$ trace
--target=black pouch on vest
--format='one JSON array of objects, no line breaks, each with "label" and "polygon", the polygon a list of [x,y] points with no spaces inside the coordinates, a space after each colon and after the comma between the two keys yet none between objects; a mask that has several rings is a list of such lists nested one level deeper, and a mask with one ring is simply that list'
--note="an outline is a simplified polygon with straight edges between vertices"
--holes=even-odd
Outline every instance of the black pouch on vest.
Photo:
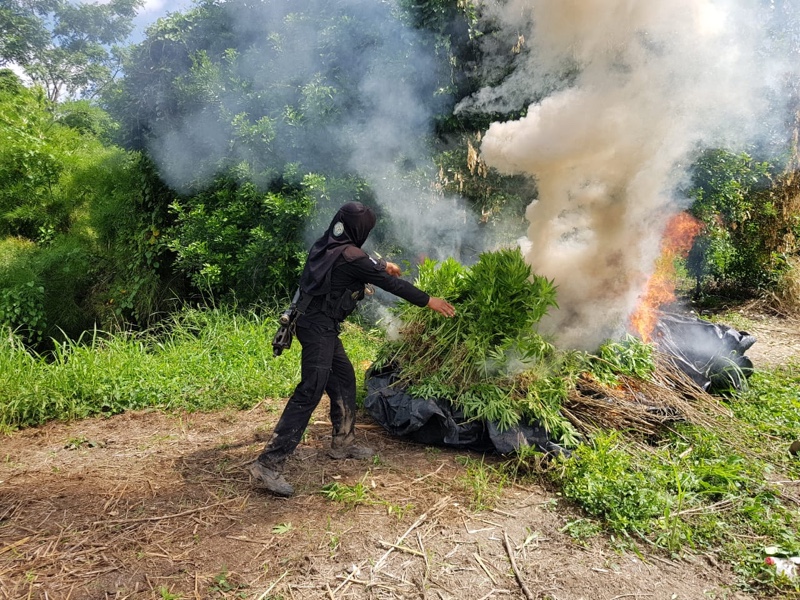
[{"label": "black pouch on vest", "polygon": [[323,311],[326,315],[337,321],[342,321],[354,311],[359,301],[365,297],[364,286],[356,290],[350,289],[346,289],[341,292],[329,294],[326,298],[325,305]]}]

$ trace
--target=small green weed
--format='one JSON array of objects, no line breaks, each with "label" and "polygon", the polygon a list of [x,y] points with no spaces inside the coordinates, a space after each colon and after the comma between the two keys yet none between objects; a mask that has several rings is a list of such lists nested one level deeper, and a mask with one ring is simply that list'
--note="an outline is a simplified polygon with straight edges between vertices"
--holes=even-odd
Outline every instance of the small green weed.
[{"label": "small green weed", "polygon": [[425,454],[426,458],[430,461],[434,461],[440,457],[442,449],[434,446],[425,446]]},{"label": "small green weed", "polygon": [[411,503],[407,503],[401,506],[401,505],[393,503],[387,501],[383,501],[383,503],[386,507],[387,511],[387,514],[396,516],[398,520],[402,520],[408,512],[414,509],[414,505]]},{"label": "small green weed", "polygon": [[502,467],[496,467],[486,464],[483,457],[479,460],[465,456],[460,456],[455,459],[465,467],[466,471],[463,475],[459,476],[457,480],[464,488],[472,494],[471,503],[471,508],[477,511],[486,510],[492,508],[499,498],[505,486],[508,482],[508,475]]},{"label": "small green weed", "polygon": [[327,533],[329,540],[328,545],[331,557],[332,555],[333,557],[338,550],[341,543],[342,533],[340,532],[334,532],[331,527],[331,520],[328,516],[328,522]]},{"label": "small green weed", "polygon": [[343,504],[349,508],[353,507],[360,504],[366,503],[368,499],[368,488],[361,482],[351,485],[336,482],[332,482],[323,486],[321,490],[322,495],[329,500]]},{"label": "small green weed", "polygon": [[276,535],[281,535],[287,533],[292,530],[293,530],[293,526],[290,521],[285,523],[279,523],[272,527],[272,533]]},{"label": "small green weed", "polygon": [[64,448],[70,450],[78,449],[89,442],[89,440],[82,436],[78,436],[80,437],[71,438],[65,443]]},{"label": "small green weed", "polygon": [[226,597],[230,594],[235,592],[235,598],[245,598],[246,594],[243,590],[249,586],[237,583],[231,580],[230,575],[226,568],[223,568],[221,572],[214,577],[210,590],[213,593],[218,593]]},{"label": "small green weed", "polygon": [[600,534],[603,530],[602,525],[592,520],[580,518],[568,522],[560,531],[565,532],[573,539],[580,543],[585,544],[587,540]]},{"label": "small green weed", "polygon": [[180,600],[181,596],[178,594],[172,594],[166,586],[159,586],[159,594],[162,600]]}]

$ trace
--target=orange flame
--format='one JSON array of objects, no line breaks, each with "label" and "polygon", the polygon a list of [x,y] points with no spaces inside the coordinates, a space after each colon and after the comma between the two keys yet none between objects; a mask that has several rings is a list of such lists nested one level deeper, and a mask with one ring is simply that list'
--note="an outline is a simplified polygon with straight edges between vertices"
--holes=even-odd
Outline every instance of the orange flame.
[{"label": "orange flame", "polygon": [[655,265],[655,271],[647,282],[646,289],[636,310],[630,318],[631,327],[640,337],[644,342],[649,342],[658,320],[658,309],[662,306],[675,300],[675,294],[676,276],[674,262],[677,257],[686,258],[691,247],[694,239],[703,227],[702,223],[687,213],[679,213],[672,218],[667,226],[662,239],[661,254]]}]

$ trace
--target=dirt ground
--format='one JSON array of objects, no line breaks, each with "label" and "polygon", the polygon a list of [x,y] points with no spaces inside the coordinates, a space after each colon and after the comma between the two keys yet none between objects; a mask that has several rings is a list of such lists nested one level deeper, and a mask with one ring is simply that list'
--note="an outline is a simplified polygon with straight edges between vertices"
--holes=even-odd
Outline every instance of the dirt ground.
[{"label": "dirt ground", "polygon": [[772,316],[750,307],[745,306],[738,312],[748,320],[748,332],[757,338],[756,344],[746,353],[754,363],[755,368],[763,368],[785,364],[790,361],[800,364],[800,318],[789,319]]},{"label": "dirt ground", "polygon": [[[617,600],[740,599],[752,597],[731,588],[732,571],[710,555],[677,559],[657,552],[635,554],[616,549],[611,539],[599,535],[584,543],[570,538],[564,527],[581,516],[557,495],[535,485],[507,484],[491,510],[474,510],[474,490],[465,480],[464,452],[413,445],[390,437],[363,415],[358,421],[361,440],[379,450],[379,461],[333,461],[323,454],[330,435],[324,402],[286,473],[297,489],[297,496],[283,500],[252,490],[244,466],[258,454],[283,402],[263,402],[250,411],[169,415],[158,412],[138,412],[65,424],[55,423],[3,437],[0,467],[0,598],[89,599],[195,599],[216,598],[269,599],[416,598],[472,600],[504,597],[544,600]],[[758,367],[800,356],[800,327],[766,317],[754,333],[761,340],[749,353]],[[321,487],[334,482],[364,486],[366,501],[353,506],[325,498]]]}]

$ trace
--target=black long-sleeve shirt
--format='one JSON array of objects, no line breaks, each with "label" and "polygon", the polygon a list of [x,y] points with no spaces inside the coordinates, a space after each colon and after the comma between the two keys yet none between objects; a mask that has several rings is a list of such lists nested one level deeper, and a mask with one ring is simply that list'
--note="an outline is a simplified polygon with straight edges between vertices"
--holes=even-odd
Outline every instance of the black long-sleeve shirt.
[{"label": "black long-sleeve shirt", "polygon": [[[333,297],[357,289],[363,289],[364,284],[371,284],[410,302],[418,307],[427,306],[430,296],[407,281],[391,275],[386,270],[386,263],[366,256],[349,261],[342,257],[336,262],[331,272],[331,287],[329,295]],[[327,329],[336,327],[338,321],[323,312],[327,296],[318,296],[312,300],[305,314],[298,319],[298,326],[318,325]]]}]

